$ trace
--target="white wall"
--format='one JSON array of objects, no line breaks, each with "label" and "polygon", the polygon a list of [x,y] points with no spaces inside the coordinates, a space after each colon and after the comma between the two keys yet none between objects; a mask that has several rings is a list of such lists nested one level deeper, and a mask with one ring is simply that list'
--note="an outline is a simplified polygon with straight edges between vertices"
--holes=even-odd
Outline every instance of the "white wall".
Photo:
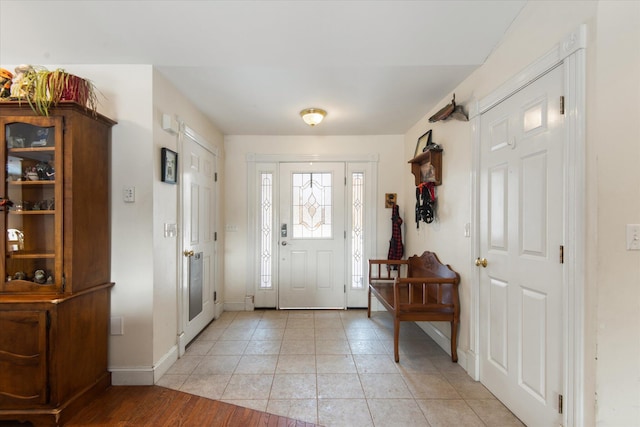
[{"label": "white wall", "polygon": [[[68,71],[90,79],[104,96],[98,110],[118,122],[112,129],[111,170],[112,281],[116,283],[111,293],[112,317],[123,317],[124,335],[109,337],[109,370],[128,371],[130,381],[138,381],[140,371],[149,371],[153,365],[153,294],[154,290],[153,221],[153,203],[154,155],[153,150],[152,67],[148,65],[75,65],[62,67]],[[135,186],[137,202],[125,204],[122,199],[122,187]],[[119,382],[118,374],[114,374],[114,384]]]},{"label": "white wall", "polygon": [[[625,223],[640,223],[640,120],[640,3],[612,1],[568,1],[546,2],[529,2],[511,27],[502,43],[479,69],[454,90],[458,104],[482,98],[549,50],[578,25],[586,23],[588,27],[587,68],[587,239],[585,324],[586,328],[585,425],[620,426],[640,425],[640,333],[640,252],[627,252],[624,246]],[[450,95],[406,133],[405,154],[413,153],[416,138],[432,127],[434,140],[444,147],[443,185],[438,189],[440,222],[416,232],[410,228],[406,234],[409,253],[427,247],[437,252],[443,262],[449,263],[462,275],[461,302],[463,308],[458,346],[464,351],[469,349],[469,324],[468,313],[473,263],[469,239],[463,238],[464,225],[470,221],[471,130],[469,123],[457,122],[428,123],[426,119],[451,100]],[[413,187],[412,176],[405,176],[405,187]],[[447,325],[437,325],[448,336]]]},{"label": "white wall", "polygon": [[[153,76],[153,138],[154,144],[152,156],[153,160],[153,186],[154,190],[153,211],[154,268],[153,319],[153,361],[156,366],[176,344],[176,328],[179,323],[176,300],[178,291],[179,271],[176,256],[181,259],[179,253],[182,234],[175,237],[164,237],[164,224],[180,224],[179,209],[180,186],[163,183],[160,178],[160,155],[162,146],[180,152],[180,146],[177,135],[173,135],[161,129],[162,114],[167,114],[180,120],[204,139],[203,143],[211,150],[218,153],[217,169],[220,180],[218,186],[218,201],[224,200],[222,196],[224,165],[223,136],[212,123],[185,98],[162,74],[154,69]],[[224,277],[222,266],[223,251],[218,249],[218,256],[216,276],[217,289],[222,289]],[[222,222],[222,206],[217,203],[218,235],[223,237],[218,225]],[[219,248],[224,248],[224,240],[220,239],[217,244]],[[180,166],[184,165],[185,161],[179,157]],[[223,294],[219,291],[219,298],[224,298]]]},{"label": "white wall", "polygon": [[[226,169],[226,180],[225,191],[228,196],[225,201],[225,211],[226,225],[237,227],[238,232],[226,232],[225,257],[225,303],[229,306],[244,304],[246,285],[248,278],[246,274],[251,250],[247,243],[247,164],[246,157],[247,153],[262,154],[280,154],[284,155],[303,154],[329,155],[333,157],[344,155],[361,155],[365,153],[375,153],[379,154],[377,200],[377,256],[386,258],[391,231],[390,209],[384,209],[384,193],[397,193],[399,200],[403,200],[403,177],[409,171],[408,158],[403,155],[403,137],[398,135],[386,136],[225,136]],[[401,210],[402,218],[410,215]]]},{"label": "white wall", "polygon": [[640,224],[640,105],[640,2],[603,2],[599,2],[593,47],[595,52],[594,65],[589,85],[588,128],[589,165],[587,171],[587,187],[595,195],[589,204],[590,230],[588,265],[594,268],[589,273],[589,287],[595,302],[589,308],[586,318],[595,319],[597,354],[596,376],[597,410],[596,420],[598,426],[640,426],[640,251],[626,251],[625,240],[626,223]]}]

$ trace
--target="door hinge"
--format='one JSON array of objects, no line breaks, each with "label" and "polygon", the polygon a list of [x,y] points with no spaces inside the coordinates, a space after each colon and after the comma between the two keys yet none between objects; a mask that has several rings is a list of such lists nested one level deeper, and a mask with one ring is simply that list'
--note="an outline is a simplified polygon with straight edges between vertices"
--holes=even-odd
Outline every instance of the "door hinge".
[{"label": "door hinge", "polygon": [[214,173],[214,182],[217,182],[218,180],[218,173],[216,173],[218,172]]},{"label": "door hinge", "polygon": [[345,175],[344,180],[344,185],[347,186],[347,178]]},{"label": "door hinge", "polygon": [[217,241],[217,232],[214,232],[214,241]]},{"label": "door hinge", "polygon": [[218,292],[214,291],[214,295],[213,297],[215,303],[217,300],[217,293]]},{"label": "door hinge", "polygon": [[564,96],[561,96],[560,99],[560,114],[563,115],[565,114],[565,100]]},{"label": "door hinge", "polygon": [[564,262],[564,246],[562,245],[560,245],[559,252],[559,258],[560,264],[563,264]]},{"label": "door hinge", "polygon": [[347,292],[346,285],[345,283],[344,288],[344,293],[346,293]]},{"label": "door hinge", "polygon": [[563,414],[563,396],[564,395],[560,394],[558,396],[558,412],[559,414]]},{"label": "door hinge", "polygon": [[348,238],[347,237],[347,234],[345,229],[344,234],[344,239]]}]

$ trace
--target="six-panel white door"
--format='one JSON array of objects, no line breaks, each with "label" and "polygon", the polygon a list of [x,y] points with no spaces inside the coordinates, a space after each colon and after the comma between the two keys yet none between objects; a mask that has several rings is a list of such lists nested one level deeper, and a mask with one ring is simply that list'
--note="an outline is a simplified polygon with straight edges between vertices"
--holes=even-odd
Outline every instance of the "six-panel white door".
[{"label": "six-panel white door", "polygon": [[560,100],[563,88],[563,67],[559,67],[535,81],[482,115],[480,121],[481,142],[480,155],[480,257],[477,261],[480,269],[480,343],[481,353],[480,374],[482,383],[521,419],[528,427],[560,425],[558,398],[562,390],[562,314],[563,280],[560,253],[563,242],[563,188],[564,119],[560,112]]},{"label": "six-panel white door", "polygon": [[[214,295],[215,289],[215,156],[188,134],[184,135],[180,164],[182,168],[181,178],[183,219],[182,230],[183,259],[182,270],[182,315],[183,335],[180,342],[188,343],[213,320],[215,313]],[[202,280],[189,280],[198,277]]]},{"label": "six-panel white door", "polygon": [[280,163],[280,173],[279,268],[279,289],[278,304],[279,308],[345,308],[345,223],[344,200],[345,176],[344,163]]}]

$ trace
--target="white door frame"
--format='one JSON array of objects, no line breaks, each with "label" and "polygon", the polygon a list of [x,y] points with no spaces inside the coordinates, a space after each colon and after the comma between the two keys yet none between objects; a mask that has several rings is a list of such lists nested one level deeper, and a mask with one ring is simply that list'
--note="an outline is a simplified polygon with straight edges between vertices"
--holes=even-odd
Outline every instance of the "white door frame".
[{"label": "white door frame", "polygon": [[[287,154],[263,154],[250,153],[246,154],[247,170],[247,234],[248,262],[244,310],[254,310],[254,298],[258,289],[259,261],[256,248],[258,215],[256,203],[259,189],[258,180],[258,164],[266,171],[274,172],[274,200],[279,200],[279,195],[275,189],[279,188],[279,181],[277,173],[279,163],[290,162],[341,162],[346,164],[348,173],[362,170],[368,172],[365,199],[372,209],[367,209],[365,214],[366,232],[369,238],[365,240],[365,260],[376,254],[377,225],[377,187],[379,154],[378,153],[358,155],[329,155]],[[347,276],[351,268],[345,268],[345,283],[347,283],[347,292],[361,292],[366,296],[366,287],[361,290],[351,290],[348,285]],[[279,229],[274,222],[274,248],[277,249],[279,234]],[[272,274],[277,278],[278,270],[276,261]],[[277,303],[277,285],[273,290]],[[365,167],[360,168],[354,164],[364,164]],[[348,253],[351,245],[346,245]],[[274,219],[279,216],[274,212]]]},{"label": "white door frame", "polygon": [[[184,190],[181,181],[178,186],[178,239],[176,259],[177,259],[177,284],[176,288],[177,296],[177,315],[178,357],[182,357],[185,353],[188,342],[184,331],[187,323],[185,319],[188,312],[187,302],[188,300],[188,290],[183,286],[184,284],[182,280],[184,271],[183,266],[183,259],[184,243],[183,239],[184,229],[184,207],[182,201]],[[217,172],[218,148],[208,145],[206,140],[181,120],[178,120],[179,125],[178,146],[178,153],[179,159],[184,153],[184,149],[183,145],[185,136],[189,137],[204,149],[214,154],[216,174]],[[214,260],[214,292],[218,291],[219,281],[219,271],[218,248],[217,241],[215,241],[213,254]],[[219,213],[217,201],[217,188],[214,194],[214,223],[212,227],[214,231],[217,230],[217,225]],[[214,299],[214,318],[218,318],[221,309]],[[182,168],[178,168],[178,173],[182,174]],[[185,164],[179,160],[179,163]]]},{"label": "white door frame", "polygon": [[[470,113],[473,136],[472,205],[472,233],[471,246],[472,260],[480,256],[479,219],[480,115],[563,62],[565,66],[565,116],[566,138],[564,161],[564,177],[565,195],[563,207],[565,213],[564,232],[565,249],[563,281],[565,285],[562,296],[563,318],[562,333],[564,338],[563,357],[563,393],[564,399],[563,426],[584,426],[585,391],[584,387],[585,369],[584,319],[585,299],[585,208],[585,148],[586,42],[587,36],[586,25],[582,25],[569,34],[549,52],[485,97],[472,105]],[[480,272],[476,269],[472,275],[470,326],[470,343],[468,372],[476,380],[480,380],[480,342],[479,338],[480,318]]]}]

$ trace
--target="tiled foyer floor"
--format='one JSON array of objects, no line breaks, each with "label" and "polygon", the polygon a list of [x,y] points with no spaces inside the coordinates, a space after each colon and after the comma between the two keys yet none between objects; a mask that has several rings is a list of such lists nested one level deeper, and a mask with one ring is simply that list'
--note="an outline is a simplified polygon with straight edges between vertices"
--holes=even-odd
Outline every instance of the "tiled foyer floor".
[{"label": "tiled foyer floor", "polygon": [[400,363],[396,364],[393,359],[392,319],[387,312],[377,312],[368,320],[366,310],[328,311],[259,311],[249,312],[226,312],[206,328],[187,349],[185,353],[159,381],[158,385],[271,413],[331,427],[364,426],[457,426],[524,426],[484,386],[472,380],[460,366],[451,362],[451,358],[414,323],[404,321],[401,326]]}]

